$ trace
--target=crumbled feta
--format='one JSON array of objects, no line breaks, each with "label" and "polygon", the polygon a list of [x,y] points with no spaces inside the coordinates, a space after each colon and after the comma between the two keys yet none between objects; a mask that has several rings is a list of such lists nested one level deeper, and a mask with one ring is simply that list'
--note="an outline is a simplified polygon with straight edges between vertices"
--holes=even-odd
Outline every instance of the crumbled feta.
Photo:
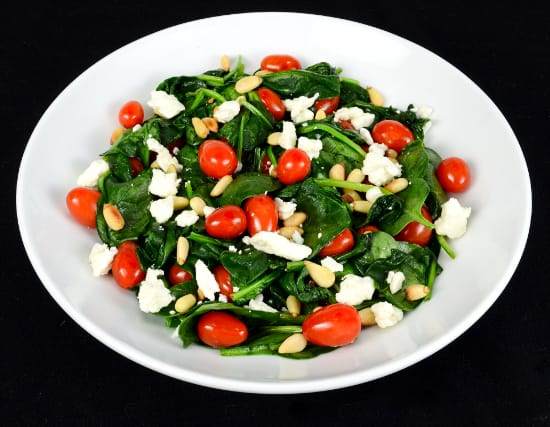
[{"label": "crumbled feta", "polygon": [[197,285],[207,299],[212,301],[215,300],[215,293],[219,292],[220,290],[218,283],[215,278],[212,272],[211,272],[203,261],[199,259],[195,264],[195,268],[196,278]]},{"label": "crumbled feta", "polygon": [[437,234],[446,236],[453,239],[458,238],[465,234],[467,226],[467,221],[471,213],[471,208],[467,207],[462,207],[456,198],[450,198],[448,201],[442,204],[442,208],[441,215],[434,223]]},{"label": "crumbled feta", "polygon": [[157,152],[156,161],[165,173],[172,164],[175,167],[177,171],[181,171],[182,167],[176,158],[172,156],[168,149],[161,144],[160,142],[153,138],[148,138],[146,143],[150,151]]},{"label": "crumbled feta", "polygon": [[296,230],[292,232],[291,238],[293,242],[301,245],[304,243],[304,239],[301,235],[297,230]]},{"label": "crumbled feta", "polygon": [[267,312],[277,312],[277,310],[264,302],[263,301],[264,296],[260,292],[260,294],[255,297],[255,298],[250,300],[247,306],[250,310],[262,311]]},{"label": "crumbled feta", "polygon": [[216,120],[221,123],[226,123],[230,121],[238,115],[240,110],[240,105],[238,101],[232,100],[234,101],[228,101],[224,102],[214,109],[213,115]]},{"label": "crumbled feta", "polygon": [[401,164],[395,163],[387,157],[383,156],[387,148],[384,144],[374,144],[376,143],[370,145],[368,153],[367,153],[363,162],[362,172],[366,175],[371,183],[377,186],[381,186],[386,184],[395,178],[401,176]]},{"label": "crumbled feta", "polygon": [[148,189],[151,194],[161,197],[173,196],[177,194],[178,187],[182,179],[178,179],[176,173],[166,173],[159,169],[152,169],[153,176]]},{"label": "crumbled feta", "polygon": [[370,307],[375,316],[375,320],[377,324],[380,328],[384,328],[392,326],[399,322],[403,317],[403,312],[398,308],[387,302],[378,302]]},{"label": "crumbled feta", "polygon": [[340,284],[340,291],[335,296],[337,302],[350,305],[356,305],[366,300],[371,300],[375,290],[373,278],[369,277],[362,277],[352,274],[347,274]]},{"label": "crumbled feta", "polygon": [[98,181],[100,177],[104,174],[109,171],[109,164],[105,160],[101,159],[96,160],[92,161],[82,174],[78,177],[77,181],[77,185],[87,187],[93,187],[97,186]]},{"label": "crumbled feta", "polygon": [[205,218],[209,216],[211,214],[216,210],[216,208],[209,206],[205,206],[203,210],[204,216]]},{"label": "crumbled feta", "polygon": [[321,260],[321,265],[327,268],[331,271],[335,273],[337,272],[341,272],[344,270],[344,266],[333,258],[329,256],[327,256]]},{"label": "crumbled feta", "polygon": [[299,261],[308,257],[312,251],[310,247],[290,241],[283,236],[275,232],[261,231],[250,237],[247,236],[243,238],[243,242],[248,245],[252,245],[256,250],[281,257],[291,261]]},{"label": "crumbled feta", "polygon": [[432,108],[428,106],[418,106],[420,107],[415,107],[410,110],[414,112],[415,112],[417,117],[423,119],[430,119],[433,113],[433,108]]},{"label": "crumbled feta", "polygon": [[164,91],[152,91],[150,95],[150,99],[147,103],[149,107],[153,108],[154,113],[166,119],[170,119],[174,117],[181,112],[185,110],[185,106],[173,95],[169,94]]},{"label": "crumbled feta", "polygon": [[298,148],[302,150],[307,154],[310,159],[318,158],[321,150],[323,149],[323,145],[321,139],[311,139],[303,136],[298,139]]},{"label": "crumbled feta", "polygon": [[195,224],[199,219],[199,217],[197,213],[193,210],[183,210],[182,212],[175,217],[176,224],[180,227],[187,227]]},{"label": "crumbled feta", "polygon": [[112,262],[114,258],[118,251],[116,247],[109,248],[106,244],[95,243],[93,246],[89,255],[89,262],[91,266],[93,276],[97,277],[108,274],[111,269]]},{"label": "crumbled feta", "polygon": [[321,232],[320,231],[317,235],[317,238],[320,239],[322,237],[323,233]]},{"label": "crumbled feta", "polygon": [[386,278],[386,282],[389,286],[390,291],[393,295],[394,294],[401,290],[404,282],[405,280],[405,276],[403,272],[399,271],[389,271],[387,276]]},{"label": "crumbled feta", "polygon": [[218,296],[218,301],[221,302],[227,303],[228,301],[228,299],[226,295],[220,294]]},{"label": "crumbled feta", "polygon": [[289,149],[295,147],[296,145],[297,138],[295,125],[291,122],[287,121],[283,121],[282,126],[282,131],[278,142],[281,147],[285,149]]},{"label": "crumbled feta", "polygon": [[295,202],[289,201],[291,202],[286,202],[279,198],[275,198],[274,200],[278,211],[279,218],[283,220],[287,219],[295,213],[297,205]]},{"label": "crumbled feta", "polygon": [[383,194],[379,187],[373,187],[366,192],[365,196],[367,201],[374,203],[377,199],[383,195]]},{"label": "crumbled feta", "polygon": [[373,144],[375,142],[374,141],[370,132],[367,128],[360,128],[359,130],[359,134],[364,141],[369,145]]},{"label": "crumbled feta", "polygon": [[174,297],[166,287],[163,280],[158,277],[163,276],[164,272],[162,270],[148,269],[147,271],[145,280],[141,282],[137,297],[141,311],[148,313],[157,313],[175,299]]},{"label": "crumbled feta", "polygon": [[336,111],[334,115],[334,121],[339,122],[343,120],[349,120],[353,126],[355,130],[360,130],[361,128],[365,128],[369,126],[374,122],[375,116],[374,114],[368,113],[365,112],[358,107],[350,107],[352,108],[343,107]]},{"label": "crumbled feta", "polygon": [[154,219],[160,224],[162,224],[169,220],[173,214],[174,210],[174,205],[173,196],[168,196],[168,197],[151,202],[149,210]]},{"label": "crumbled feta", "polygon": [[314,113],[309,110],[313,105],[319,96],[319,94],[317,93],[312,97],[301,96],[293,99],[282,100],[287,110],[290,111],[291,118],[294,123],[301,123],[313,119]]},{"label": "crumbled feta", "polygon": [[132,127],[132,132],[136,132],[140,130],[143,127],[139,124],[136,124],[136,125]]},{"label": "crumbled feta", "polygon": [[237,164],[237,166],[235,170],[235,173],[237,173],[241,171],[243,167],[243,165],[241,161],[238,161]]},{"label": "crumbled feta", "polygon": [[233,245],[230,245],[228,249],[229,251],[234,253],[237,252],[237,248]]}]

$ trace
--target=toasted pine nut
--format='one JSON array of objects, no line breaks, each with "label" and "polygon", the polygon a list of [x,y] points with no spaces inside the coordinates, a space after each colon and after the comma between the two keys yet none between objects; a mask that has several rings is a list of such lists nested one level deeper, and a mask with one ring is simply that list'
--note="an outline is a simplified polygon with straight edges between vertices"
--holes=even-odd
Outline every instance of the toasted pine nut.
[{"label": "toasted pine nut", "polygon": [[336,277],[332,271],[325,267],[310,261],[304,261],[304,265],[308,271],[311,278],[317,285],[324,288],[328,288],[332,286],[335,282]]},{"label": "toasted pine nut", "polygon": [[353,169],[349,174],[347,178],[345,179],[349,182],[358,183],[362,183],[365,177],[364,173],[359,169]]},{"label": "toasted pine nut", "polygon": [[151,163],[150,167],[153,169],[160,169],[160,167],[159,163],[155,160],[155,161]]},{"label": "toasted pine nut", "polygon": [[110,139],[110,144],[112,145],[116,143],[121,137],[124,132],[124,128],[120,127],[117,127],[112,133]]},{"label": "toasted pine nut", "polygon": [[108,226],[111,230],[118,231],[125,227],[125,221],[122,215],[116,206],[111,204],[103,204],[103,215],[106,222]]},{"label": "toasted pine nut", "polygon": [[373,311],[369,308],[365,308],[361,310],[358,313],[360,317],[362,326],[370,326],[376,324],[375,317]]},{"label": "toasted pine nut", "polygon": [[189,201],[186,197],[178,196],[174,196],[173,199],[174,210],[181,210],[188,206],[189,205]]},{"label": "toasted pine nut", "polygon": [[302,333],[295,333],[284,340],[281,344],[278,349],[278,354],[288,354],[301,352],[307,345],[307,341]]},{"label": "toasted pine nut", "polygon": [[231,63],[230,65],[230,60],[229,56],[225,55],[223,55],[220,60],[220,68],[225,71],[229,71],[230,69]]},{"label": "toasted pine nut", "polygon": [[215,101],[215,99],[213,98],[208,98],[207,103],[209,104],[213,104]]},{"label": "toasted pine nut", "polygon": [[241,95],[237,97],[236,101],[241,105],[243,105],[246,101],[246,97],[243,95]]},{"label": "toasted pine nut", "polygon": [[272,72],[268,70],[259,70],[255,72],[254,75],[257,76],[262,77],[271,74]]},{"label": "toasted pine nut", "polygon": [[202,290],[199,288],[197,291],[198,300],[202,301],[203,300],[205,299],[205,296]]},{"label": "toasted pine nut", "polygon": [[397,159],[397,158],[388,157],[390,160],[391,161],[396,164],[399,164],[398,160]]},{"label": "toasted pine nut", "polygon": [[376,106],[383,106],[384,104],[384,99],[381,93],[376,89],[372,87],[367,87],[367,91],[369,95],[372,104]]},{"label": "toasted pine nut", "polygon": [[202,119],[203,123],[206,125],[207,129],[211,132],[218,132],[219,126],[218,128],[218,123],[216,119],[211,117],[207,117]]},{"label": "toasted pine nut", "polygon": [[206,205],[206,203],[199,197],[196,196],[192,198],[191,199],[189,203],[192,209],[193,210],[200,216],[204,216],[204,209]]},{"label": "toasted pine nut", "polygon": [[240,94],[244,94],[253,90],[260,86],[262,83],[262,78],[253,74],[252,76],[247,76],[240,79],[236,82],[235,86],[235,90]]},{"label": "toasted pine nut", "polygon": [[414,284],[406,287],[405,290],[406,299],[409,301],[415,301],[421,299],[425,297],[429,294],[430,291],[428,287],[424,285],[420,284]]},{"label": "toasted pine nut", "polygon": [[320,310],[324,307],[320,306],[315,307],[312,311],[313,312],[315,312]]},{"label": "toasted pine nut", "polygon": [[189,311],[195,304],[197,300],[193,294],[187,294],[177,299],[175,303],[175,311],[181,314],[183,314]]},{"label": "toasted pine nut", "polygon": [[329,177],[330,179],[341,180],[345,180],[345,168],[343,164],[339,163],[333,165],[330,170],[329,173]]},{"label": "toasted pine nut", "polygon": [[295,212],[295,213],[285,220],[284,221],[284,226],[286,227],[299,226],[305,222],[307,218],[307,215],[303,212]]},{"label": "toasted pine nut", "polygon": [[221,178],[218,181],[214,186],[211,191],[210,194],[211,197],[217,197],[223,194],[223,193],[233,180],[232,176],[230,175],[226,175]]},{"label": "toasted pine nut", "polygon": [[281,227],[278,231],[281,235],[289,239],[292,239],[292,235],[296,232],[297,232],[301,235],[302,235],[304,231],[301,227],[295,226],[283,226],[285,227]]},{"label": "toasted pine nut", "polygon": [[189,253],[189,242],[184,236],[180,236],[177,241],[176,252],[176,259],[178,264],[181,265],[185,264],[186,261]]},{"label": "toasted pine nut", "polygon": [[196,134],[201,138],[206,138],[209,132],[209,130],[205,124],[201,119],[197,117],[193,117],[192,120],[192,124],[194,128]]},{"label": "toasted pine nut", "polygon": [[269,145],[275,146],[279,145],[279,141],[281,136],[281,132],[274,132],[269,135],[267,141]]},{"label": "toasted pine nut", "polygon": [[286,300],[286,305],[288,310],[291,315],[295,317],[299,315],[301,310],[301,303],[298,299],[298,298],[292,295],[289,295]]},{"label": "toasted pine nut", "polygon": [[397,158],[398,154],[396,150],[392,149],[388,149],[386,152],[386,156],[390,158]]},{"label": "toasted pine nut", "polygon": [[173,164],[171,164],[167,167],[166,172],[167,173],[177,173],[177,170],[175,165]]},{"label": "toasted pine nut", "polygon": [[409,184],[407,179],[405,178],[397,178],[387,184],[384,188],[393,193],[397,193],[404,190],[408,187]]},{"label": "toasted pine nut", "polygon": [[344,193],[342,196],[342,200],[347,203],[351,203],[355,201],[359,201],[362,199],[357,191],[348,189],[344,189]]},{"label": "toasted pine nut", "polygon": [[315,120],[322,120],[326,118],[327,117],[326,113],[323,109],[319,109],[315,114]]},{"label": "toasted pine nut", "polygon": [[364,213],[368,213],[372,207],[372,203],[368,201],[364,200],[360,200],[352,202],[352,208],[355,212]]}]

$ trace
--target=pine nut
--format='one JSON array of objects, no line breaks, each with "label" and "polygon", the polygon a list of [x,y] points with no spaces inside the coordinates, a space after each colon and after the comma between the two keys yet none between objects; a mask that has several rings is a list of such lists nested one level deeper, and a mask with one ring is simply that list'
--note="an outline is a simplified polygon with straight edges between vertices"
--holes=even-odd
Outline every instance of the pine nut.
[{"label": "pine nut", "polygon": [[202,119],[203,122],[209,131],[214,133],[218,132],[218,128],[219,129],[217,120],[215,118],[207,117]]},{"label": "pine nut", "polygon": [[347,203],[351,203],[355,201],[360,201],[361,197],[357,191],[348,189],[344,189],[344,193],[342,196],[342,200]]},{"label": "pine nut", "polygon": [[384,188],[393,193],[397,193],[404,190],[408,187],[409,184],[407,179],[405,178],[397,178],[387,184]]},{"label": "pine nut", "polygon": [[278,349],[278,354],[286,354],[297,353],[302,351],[307,347],[307,341],[302,333],[295,333],[284,340],[281,344]]},{"label": "pine nut", "polygon": [[296,212],[293,214],[283,222],[285,227],[296,227],[301,225],[306,221],[307,217],[307,215],[303,212]]},{"label": "pine nut", "polygon": [[428,287],[424,285],[420,284],[414,284],[406,287],[405,290],[406,299],[409,301],[415,301],[421,299],[422,299],[428,295],[430,291]]},{"label": "pine nut", "polygon": [[372,87],[367,87],[367,91],[369,95],[372,104],[376,106],[383,106],[384,104],[384,99],[381,93],[376,89]]},{"label": "pine nut", "polygon": [[124,228],[125,223],[124,219],[122,215],[116,206],[111,204],[104,204],[103,209],[103,215],[106,222],[108,226],[111,230],[118,231]]},{"label": "pine nut", "polygon": [[312,311],[313,312],[315,312],[320,310],[324,307],[320,306],[315,307]]},{"label": "pine nut", "polygon": [[240,79],[236,82],[235,86],[235,90],[240,94],[244,94],[253,90],[260,86],[262,83],[262,78],[253,74],[252,76],[247,76]]},{"label": "pine nut", "polygon": [[365,308],[361,310],[358,313],[360,317],[362,326],[371,326],[376,324],[375,317],[373,311],[369,308]]},{"label": "pine nut", "polygon": [[365,178],[365,176],[361,170],[359,169],[353,169],[349,174],[346,180],[349,182],[358,183],[362,183]]},{"label": "pine nut", "polygon": [[155,161],[151,163],[150,168],[155,169],[160,169],[160,166],[158,162],[156,161]]},{"label": "pine nut", "polygon": [[122,136],[124,132],[124,128],[120,127],[117,127],[112,133],[110,139],[110,144],[112,145],[116,143]]},{"label": "pine nut", "polygon": [[304,265],[308,271],[311,278],[317,285],[324,288],[328,288],[332,286],[335,282],[335,274],[327,268],[318,264],[314,263],[310,261],[304,261]]},{"label": "pine nut", "polygon": [[225,55],[223,55],[220,60],[220,68],[225,71],[229,71],[230,69],[231,63],[230,65],[230,60],[229,56]]},{"label": "pine nut", "polygon": [[327,117],[326,112],[322,109],[318,110],[317,111],[315,114],[315,120],[323,120]]},{"label": "pine nut", "polygon": [[193,117],[192,120],[192,124],[194,128],[195,132],[199,138],[206,138],[209,132],[209,130],[205,124],[201,119],[197,117]]},{"label": "pine nut", "polygon": [[330,170],[329,173],[329,177],[330,179],[341,180],[345,180],[345,168],[343,164],[339,163],[333,165]]},{"label": "pine nut", "polygon": [[213,98],[208,98],[207,103],[209,104],[213,104],[215,101],[215,99]]},{"label": "pine nut", "polygon": [[187,294],[177,299],[175,303],[175,311],[181,314],[183,314],[187,312],[195,305],[197,300],[193,294]]},{"label": "pine nut", "polygon": [[255,77],[256,76],[262,77],[267,75],[272,74],[272,72],[268,70],[259,70],[254,73]]},{"label": "pine nut", "polygon": [[185,208],[189,205],[189,200],[185,197],[178,196],[174,196],[173,198],[174,206],[174,210],[181,210]]},{"label": "pine nut", "polygon": [[295,317],[299,315],[301,310],[301,303],[298,299],[298,298],[292,295],[289,295],[286,300],[286,304],[288,311],[291,315]]},{"label": "pine nut", "polygon": [[176,252],[176,259],[178,264],[181,265],[185,264],[186,261],[189,253],[189,242],[184,236],[180,236],[177,241]]},{"label": "pine nut", "polygon": [[200,216],[204,216],[204,209],[206,205],[206,203],[199,197],[192,197],[189,203],[191,208]]},{"label": "pine nut", "polygon": [[353,211],[361,213],[368,213],[372,207],[372,203],[368,201],[364,200],[360,200],[352,202],[352,207]]},{"label": "pine nut", "polygon": [[269,145],[275,146],[279,145],[279,141],[281,136],[281,132],[274,132],[269,135],[267,141]]},{"label": "pine nut", "polygon": [[397,164],[399,164],[398,160],[397,159],[397,158],[388,157],[392,163]]},{"label": "pine nut", "polygon": [[177,173],[177,170],[175,165],[173,164],[171,164],[167,167],[166,172],[167,173]]},{"label": "pine nut", "polygon": [[221,196],[226,189],[231,183],[233,179],[231,175],[226,175],[219,179],[217,183],[215,184],[210,193],[211,198],[212,197],[216,197]]},{"label": "pine nut", "polygon": [[396,159],[398,156],[398,154],[396,150],[392,149],[388,149],[386,152],[386,155],[387,157]]},{"label": "pine nut", "polygon": [[199,288],[197,291],[198,300],[201,301],[203,301],[205,298],[205,296],[202,290]]},{"label": "pine nut", "polygon": [[295,226],[286,226],[282,227],[278,230],[279,234],[280,234],[288,239],[292,239],[294,232],[298,232],[301,236],[302,235],[304,231],[301,227]]}]

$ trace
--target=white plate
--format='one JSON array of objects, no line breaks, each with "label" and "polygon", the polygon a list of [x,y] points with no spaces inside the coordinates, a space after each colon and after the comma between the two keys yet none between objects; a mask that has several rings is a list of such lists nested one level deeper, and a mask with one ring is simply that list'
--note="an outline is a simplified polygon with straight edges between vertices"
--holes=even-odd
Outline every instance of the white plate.
[{"label": "white plate", "polygon": [[[90,334],[122,355],[152,369],[189,382],[222,389],[262,393],[294,393],[328,390],[365,382],[405,368],[439,350],[464,332],[488,309],[506,286],[520,259],[527,238],[531,213],[531,189],[526,163],[515,135],[498,109],[476,85],[453,66],[418,45],[378,29],[348,21],[320,16],[283,13],[251,13],[199,20],[160,31],[117,50],[85,71],[58,96],[42,117],[28,142],[19,172],[17,206],[19,224],[25,247],[36,272],[57,303]],[[410,103],[433,106],[436,115],[426,142],[443,156],[458,155],[470,163],[474,180],[471,189],[459,199],[473,210],[467,236],[453,243],[459,255],[454,263],[441,255],[444,272],[437,280],[433,298],[391,329],[370,328],[352,345],[308,361],[294,361],[275,357],[223,358],[215,351],[196,346],[184,350],[158,318],[140,313],[134,294],[117,287],[111,278],[92,278],[87,258],[91,245],[98,240],[95,232],[77,225],[66,212],[65,195],[87,164],[108,148],[108,138],[116,123],[118,107],[129,98],[146,102],[149,91],[167,76],[198,73],[217,66],[221,54],[244,55],[248,71],[256,69],[263,55],[282,52],[296,55],[305,65],[325,60],[344,69],[344,74],[378,88],[392,105],[404,108]],[[262,30],[268,25],[286,28],[276,39]]]}]

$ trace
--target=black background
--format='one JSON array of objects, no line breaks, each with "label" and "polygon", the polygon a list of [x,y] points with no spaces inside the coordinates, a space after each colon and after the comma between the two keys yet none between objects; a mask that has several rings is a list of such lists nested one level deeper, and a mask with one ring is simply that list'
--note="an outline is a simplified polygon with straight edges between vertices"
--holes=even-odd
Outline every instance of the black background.
[{"label": "black background", "polygon": [[[118,1],[109,3],[27,4],[21,1],[10,14],[3,14],[0,30],[0,115],[2,119],[2,151],[0,169],[4,185],[1,195],[0,322],[2,334],[0,397],[1,420],[4,425],[53,424],[128,424],[135,425],[174,424],[246,424],[253,425],[340,423],[363,425],[550,425],[549,267],[546,239],[549,235],[547,215],[548,200],[550,73],[550,20],[541,8],[527,2],[509,7],[503,3],[472,6],[456,2],[363,2],[351,6],[339,1],[330,6],[302,3],[287,8],[280,2],[264,5],[269,9],[301,11],[342,17],[379,27],[419,43],[451,62],[473,79],[500,107],[515,131],[529,163],[534,194],[534,212],[528,245],[518,270],[497,303],[465,334],[437,354],[401,372],[370,383],[338,391],[296,396],[261,396],[218,391],[180,382],[156,373],[123,358],[88,335],[64,313],[42,287],[24,253],[16,225],[15,208],[15,179],[24,146],[38,119],[57,94],[80,73],[112,50],[147,34],[169,26],[199,18],[235,12],[257,10],[261,3],[245,7],[233,2],[179,2]],[[510,188],[510,209],[514,209],[514,189]],[[320,29],[319,41],[331,36]],[[275,36],[283,29],[265,28]],[[499,140],[486,141],[498,150]]]}]

